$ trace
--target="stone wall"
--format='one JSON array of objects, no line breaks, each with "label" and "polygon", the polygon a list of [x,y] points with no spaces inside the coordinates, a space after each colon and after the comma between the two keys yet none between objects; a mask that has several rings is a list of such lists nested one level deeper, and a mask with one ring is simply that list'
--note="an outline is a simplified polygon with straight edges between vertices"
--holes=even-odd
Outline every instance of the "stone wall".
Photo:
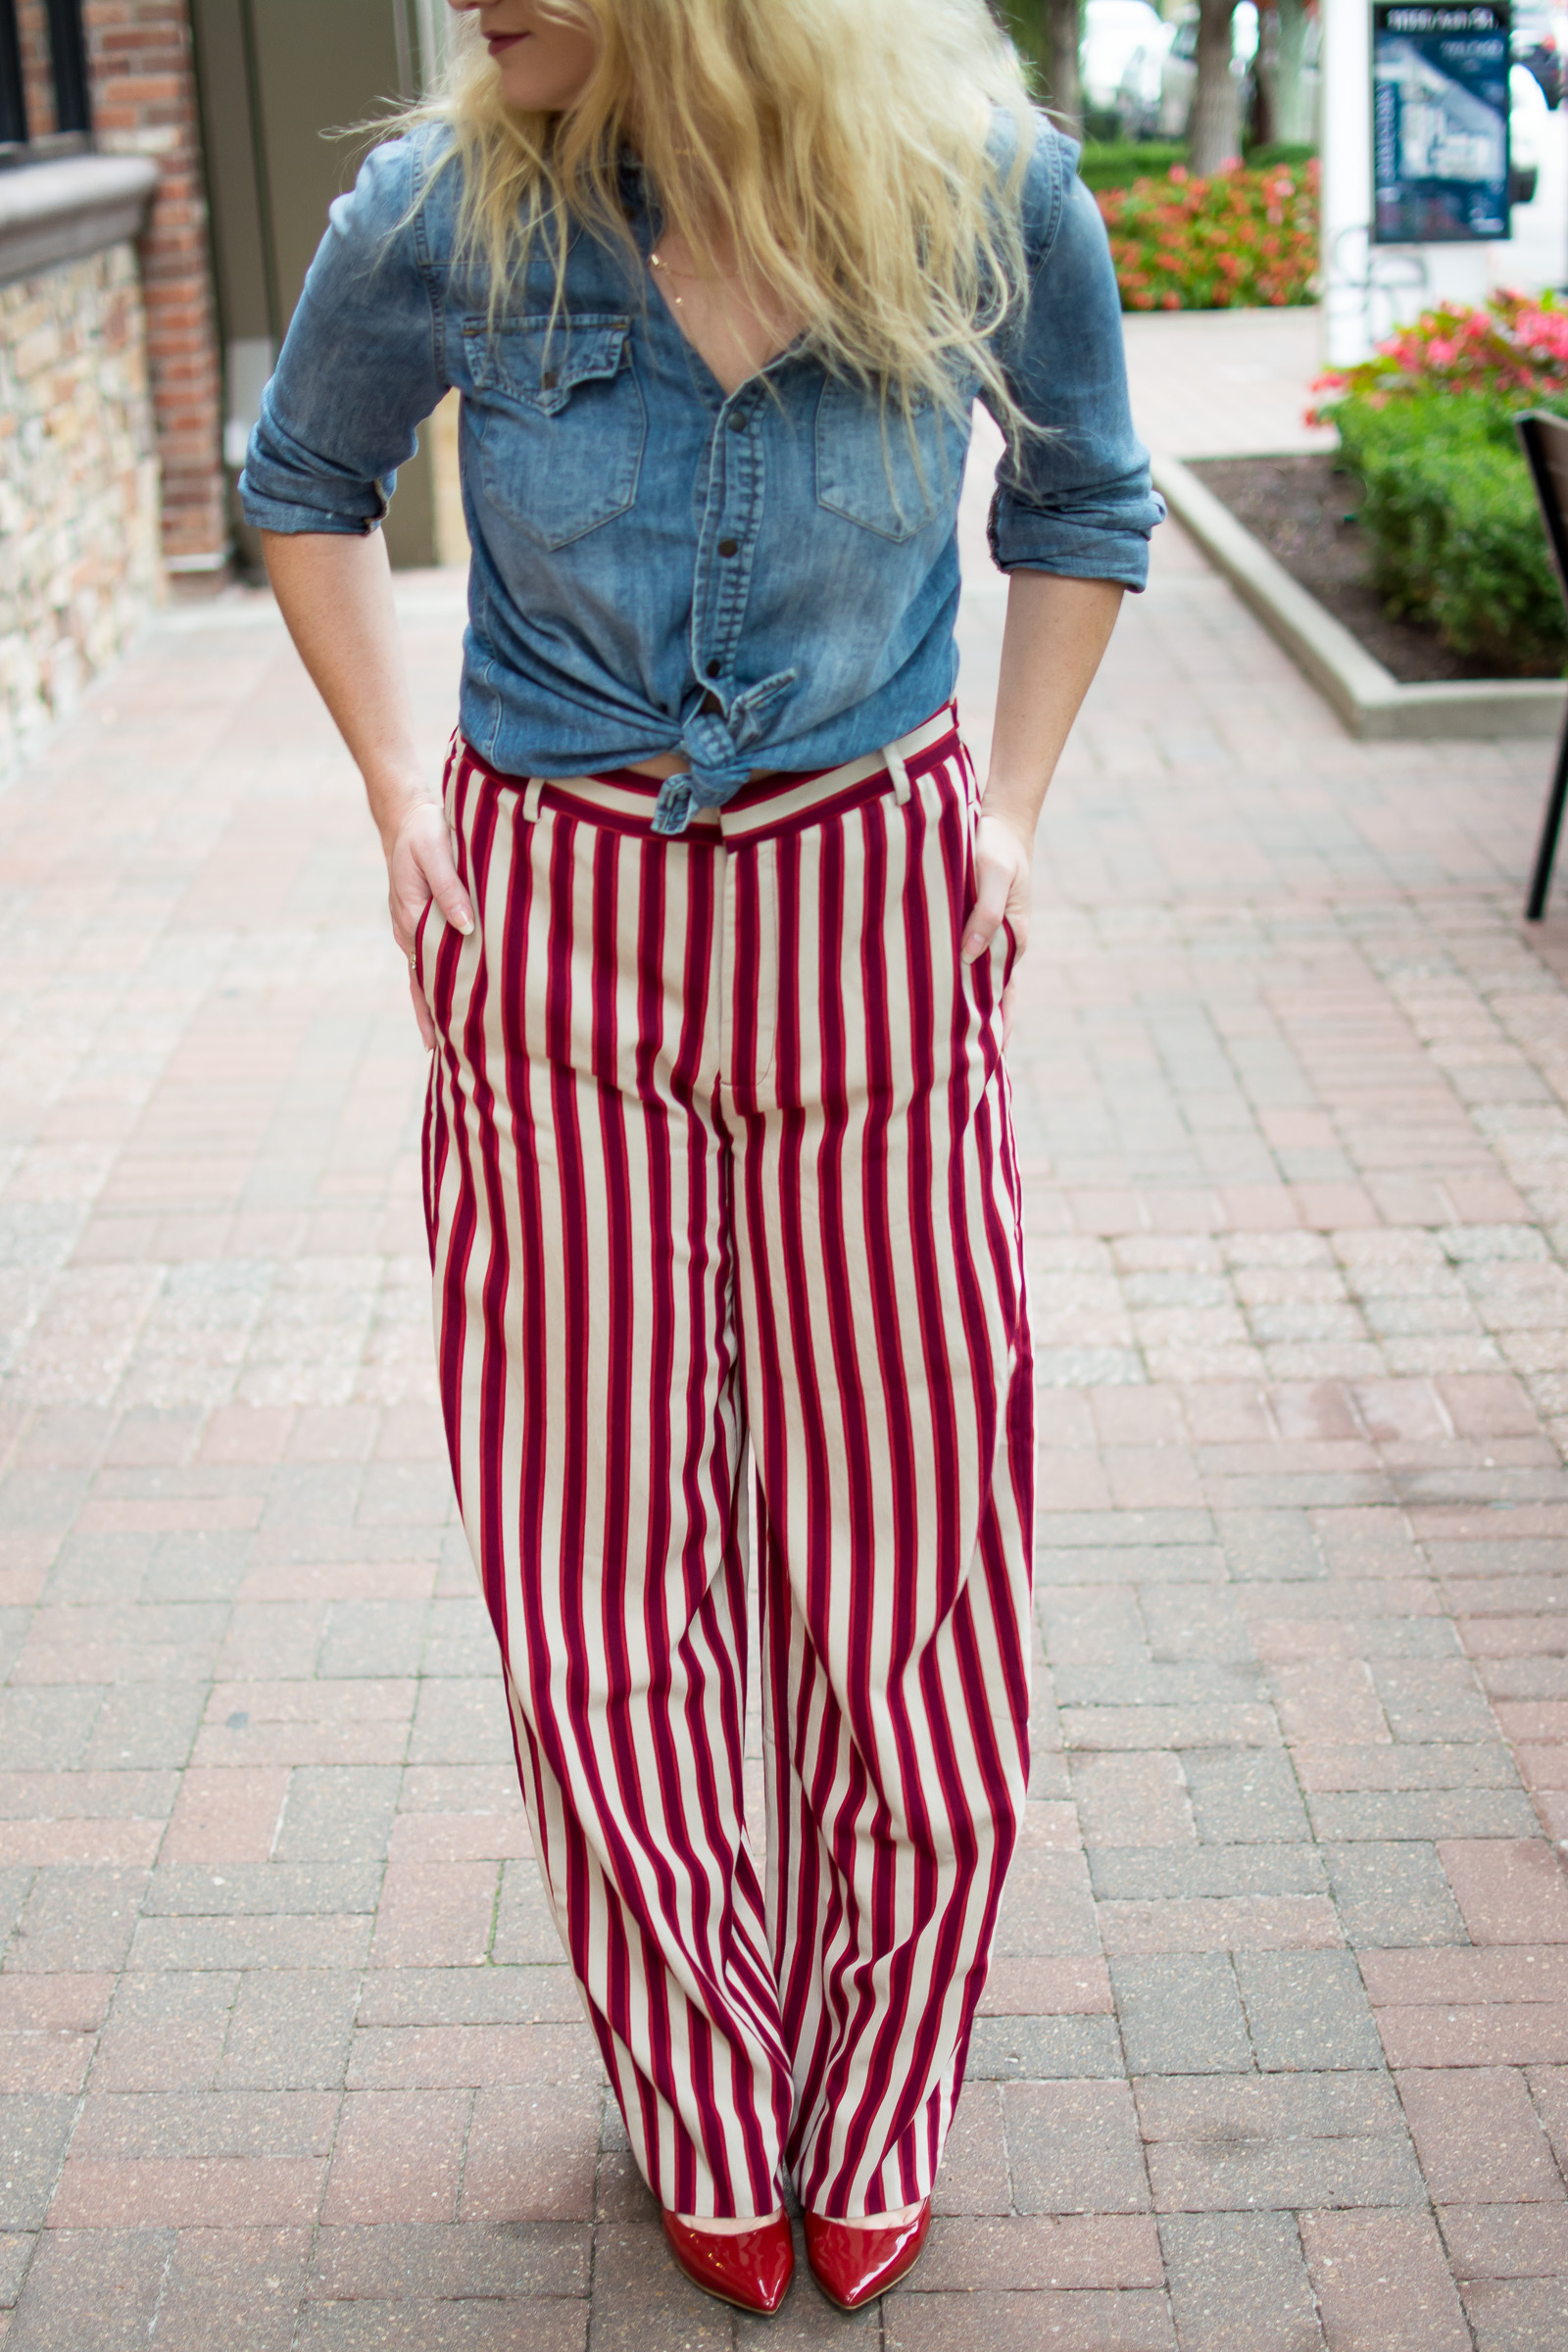
[{"label": "stone wall", "polygon": [[0,287],[0,775],[7,773],[74,704],[85,682],[119,653],[160,595],[158,459],[148,380],[145,321],[134,249],[123,243]]}]

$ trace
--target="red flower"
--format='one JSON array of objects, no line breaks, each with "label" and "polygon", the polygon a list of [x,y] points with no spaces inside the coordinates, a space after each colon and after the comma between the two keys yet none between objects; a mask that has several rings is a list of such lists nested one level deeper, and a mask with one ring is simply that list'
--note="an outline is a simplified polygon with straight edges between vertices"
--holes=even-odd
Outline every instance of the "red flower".
[{"label": "red flower", "polygon": [[1316,174],[1233,168],[1201,179],[1178,166],[1160,182],[1142,178],[1129,190],[1109,191],[1099,200],[1106,222],[1117,230],[1111,249],[1126,307],[1152,308],[1151,276],[1159,282],[1159,308],[1225,307],[1241,303],[1280,304],[1302,301],[1309,292],[1316,252]]}]

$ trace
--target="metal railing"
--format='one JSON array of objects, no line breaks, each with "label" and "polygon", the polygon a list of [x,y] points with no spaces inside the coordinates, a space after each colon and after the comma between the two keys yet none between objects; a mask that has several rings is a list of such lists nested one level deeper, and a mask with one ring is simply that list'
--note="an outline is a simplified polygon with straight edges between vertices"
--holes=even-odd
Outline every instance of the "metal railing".
[{"label": "metal railing", "polygon": [[[91,131],[90,94],[81,0],[47,0],[48,76],[53,88],[54,128],[41,134],[30,125],[27,92],[29,67],[43,64],[24,53],[23,13],[18,0],[0,0],[0,163],[10,164],[83,147]],[[28,12],[30,25],[41,31],[36,9]]]}]

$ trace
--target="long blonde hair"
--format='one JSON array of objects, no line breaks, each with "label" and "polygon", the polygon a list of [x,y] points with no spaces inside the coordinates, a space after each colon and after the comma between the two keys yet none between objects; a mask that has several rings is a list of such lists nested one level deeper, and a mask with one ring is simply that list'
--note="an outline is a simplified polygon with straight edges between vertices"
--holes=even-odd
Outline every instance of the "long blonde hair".
[{"label": "long blonde hair", "polygon": [[[1025,269],[1017,197],[1035,130],[1021,65],[982,0],[543,0],[547,13],[589,26],[598,36],[598,61],[580,100],[562,115],[523,114],[505,103],[498,70],[468,18],[453,28],[444,75],[431,98],[400,118],[404,126],[443,121],[453,132],[443,163],[462,172],[459,245],[488,264],[494,318],[540,239],[555,256],[557,305],[561,305],[568,230],[578,222],[636,253],[622,209],[618,160],[632,149],[648,173],[666,226],[682,236],[703,270],[738,267],[745,291],[802,322],[808,347],[833,370],[864,384],[907,417],[928,399],[957,416],[962,378],[979,378],[1006,422],[1019,422],[991,345],[995,329],[1020,292]],[[1012,118],[1016,135],[997,140],[996,109]],[[723,261],[713,247],[715,221],[734,239]]]}]

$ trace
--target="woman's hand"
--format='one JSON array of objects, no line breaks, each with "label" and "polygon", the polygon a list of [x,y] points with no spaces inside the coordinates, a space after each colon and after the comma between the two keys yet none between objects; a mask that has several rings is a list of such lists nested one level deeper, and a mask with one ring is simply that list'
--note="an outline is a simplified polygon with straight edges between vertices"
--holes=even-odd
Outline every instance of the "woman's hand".
[{"label": "woman's hand", "polygon": [[1010,1034],[1016,987],[1016,966],[1027,946],[1032,895],[1031,869],[1032,846],[1005,815],[986,812],[983,805],[977,822],[975,849],[977,899],[964,927],[960,949],[961,961],[970,965],[989,950],[999,925],[1005,919],[1011,930],[1014,944],[1014,967],[1002,1001],[1002,1032],[1004,1047]]},{"label": "woman's hand", "polygon": [[447,921],[466,937],[473,931],[474,919],[470,903],[456,870],[444,809],[435,800],[416,801],[383,838],[388,872],[390,912],[394,937],[409,965],[410,991],[422,1041],[427,1051],[436,1045],[436,1033],[427,1003],[412,965],[416,929],[432,897]]}]

